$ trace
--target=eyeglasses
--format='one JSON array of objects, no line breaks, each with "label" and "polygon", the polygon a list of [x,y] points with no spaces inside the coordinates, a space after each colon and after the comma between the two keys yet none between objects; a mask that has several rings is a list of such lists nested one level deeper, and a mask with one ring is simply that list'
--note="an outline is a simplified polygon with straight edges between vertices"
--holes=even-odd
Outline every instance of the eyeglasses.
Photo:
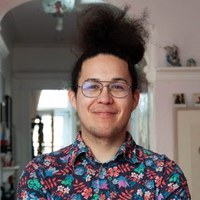
[{"label": "eyeglasses", "polygon": [[[108,89],[109,94],[114,97],[119,98],[123,98],[127,96],[130,90],[131,86],[129,85],[124,81],[103,81],[91,80],[87,80],[82,83],[84,84],[77,86],[81,88],[82,92],[83,95],[89,98],[93,98],[97,97],[102,93],[103,87],[107,87]],[[108,83],[107,85],[103,85],[103,83]]]}]

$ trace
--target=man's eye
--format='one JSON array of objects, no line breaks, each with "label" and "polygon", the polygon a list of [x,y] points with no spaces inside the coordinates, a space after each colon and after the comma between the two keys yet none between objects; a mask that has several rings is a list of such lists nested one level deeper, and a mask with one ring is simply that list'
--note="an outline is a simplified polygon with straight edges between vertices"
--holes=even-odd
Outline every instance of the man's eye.
[{"label": "man's eye", "polygon": [[98,90],[100,88],[98,84],[93,84],[89,83],[89,84],[84,85],[83,89],[86,90]]},{"label": "man's eye", "polygon": [[114,84],[112,85],[111,85],[110,89],[115,90],[116,90],[120,91],[125,90],[124,85],[120,84]]}]

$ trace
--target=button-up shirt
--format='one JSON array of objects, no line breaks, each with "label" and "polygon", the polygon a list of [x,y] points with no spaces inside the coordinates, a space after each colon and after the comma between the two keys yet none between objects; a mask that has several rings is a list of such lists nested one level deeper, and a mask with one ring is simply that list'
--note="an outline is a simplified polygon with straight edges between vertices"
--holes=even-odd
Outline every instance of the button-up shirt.
[{"label": "button-up shirt", "polygon": [[186,179],[183,173],[177,164],[165,156],[155,153],[136,144],[129,133],[127,133],[127,138],[123,145],[120,147],[113,159],[105,163],[99,163],[95,158],[90,148],[86,146],[81,137],[81,134],[78,135],[76,141],[71,145],[58,151],[36,157],[27,165],[22,174],[18,187],[18,198],[27,200],[32,199],[47,200],[83,200],[87,199],[94,200],[135,200],[133,199],[142,200],[164,200],[162,199],[184,200],[191,199]]}]

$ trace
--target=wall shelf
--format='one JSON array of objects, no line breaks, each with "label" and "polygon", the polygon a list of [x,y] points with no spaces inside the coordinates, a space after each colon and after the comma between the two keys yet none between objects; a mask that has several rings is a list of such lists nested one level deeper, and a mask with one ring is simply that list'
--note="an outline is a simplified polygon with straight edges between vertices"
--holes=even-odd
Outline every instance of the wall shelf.
[{"label": "wall shelf", "polygon": [[171,72],[169,71],[173,72],[177,72],[175,71],[179,72],[182,71],[182,72],[186,71],[190,72],[199,71],[200,73],[200,66],[192,67],[182,66],[180,67],[161,67],[157,68],[157,71],[160,71]]},{"label": "wall shelf", "polygon": [[194,81],[196,80],[200,80],[200,66],[192,67],[180,66],[182,67],[160,67],[156,69],[156,80],[162,81],[169,80],[177,80],[175,81],[182,80],[190,80]]},{"label": "wall shelf", "polygon": [[7,181],[9,176],[14,175],[19,168],[19,166],[11,166],[9,167],[2,167],[2,176],[3,178],[2,179],[3,183]]}]

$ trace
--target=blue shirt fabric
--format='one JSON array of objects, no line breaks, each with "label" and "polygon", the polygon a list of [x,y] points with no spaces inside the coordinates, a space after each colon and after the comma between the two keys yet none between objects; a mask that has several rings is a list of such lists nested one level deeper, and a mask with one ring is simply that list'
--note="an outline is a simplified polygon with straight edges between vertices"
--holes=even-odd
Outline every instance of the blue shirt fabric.
[{"label": "blue shirt fabric", "polygon": [[91,200],[110,200],[114,199],[119,200],[150,200],[154,199],[159,200],[167,199],[176,200],[184,200],[191,199],[186,179],[183,173],[177,164],[165,156],[155,153],[136,144],[129,133],[127,133],[127,138],[123,145],[120,147],[113,159],[108,162],[102,164],[97,161],[89,148],[84,143],[81,137],[81,134],[78,135],[76,141],[71,145],[58,151],[36,157],[27,165],[22,174],[18,187],[18,198],[27,200],[31,199],[50,200],[82,200],[86,199]]}]

